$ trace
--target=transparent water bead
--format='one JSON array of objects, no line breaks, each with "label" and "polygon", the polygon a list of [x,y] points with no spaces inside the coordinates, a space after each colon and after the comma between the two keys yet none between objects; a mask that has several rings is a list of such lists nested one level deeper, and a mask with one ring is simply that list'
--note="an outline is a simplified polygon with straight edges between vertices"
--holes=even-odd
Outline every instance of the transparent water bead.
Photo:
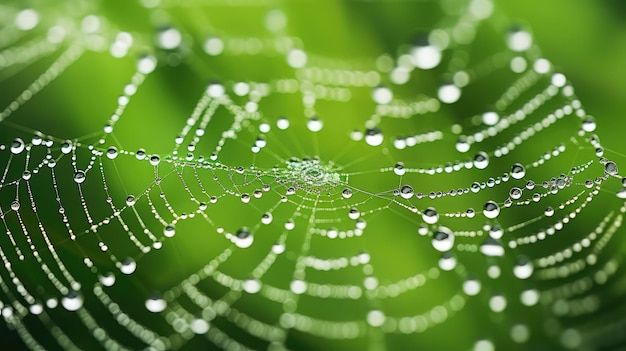
[{"label": "transparent water bead", "polygon": [[484,240],[480,246],[480,252],[487,256],[495,257],[499,257],[504,256],[505,252],[504,247],[496,240],[490,237]]},{"label": "transparent water bead", "polygon": [[169,224],[164,228],[163,232],[164,236],[168,237],[172,237],[174,236],[176,232],[174,224]]},{"label": "transparent water bead", "polygon": [[432,69],[438,66],[441,61],[442,57],[442,53],[440,48],[436,46],[431,44],[427,36],[423,35],[416,40],[416,44],[411,50],[411,56],[413,65],[418,68],[426,70]]},{"label": "transparent water bead", "polygon": [[611,175],[617,175],[618,173],[618,168],[616,163],[611,161],[608,161],[604,166],[604,170],[606,174]]},{"label": "transparent water bead", "polygon": [[251,233],[247,227],[243,227],[239,229],[238,229],[234,237],[233,238],[233,243],[240,248],[247,248],[251,246],[254,240],[254,236]]},{"label": "transparent water bead", "polygon": [[433,224],[437,223],[439,219],[439,215],[437,211],[433,208],[429,207],[422,212],[422,218],[425,223],[429,224]]},{"label": "transparent water bead", "polygon": [[367,129],[365,135],[365,141],[368,145],[373,146],[378,146],[382,144],[384,140],[384,137],[380,129],[376,128],[370,128],[372,129]]},{"label": "transparent water bead", "polygon": [[125,201],[127,206],[134,206],[136,202],[136,199],[134,195],[128,195]]},{"label": "transparent water bead", "polygon": [[525,166],[519,163],[515,163],[512,167],[510,173],[512,178],[516,179],[520,179],[524,178],[526,174],[526,171]]},{"label": "transparent water bead", "polygon": [[483,208],[483,213],[487,218],[492,219],[496,218],[499,216],[500,212],[500,208],[497,203],[494,203],[496,202],[489,200],[491,201],[486,202]]},{"label": "transparent water bead", "polygon": [[473,166],[478,169],[486,169],[489,164],[489,156],[483,151],[479,151],[475,156],[473,162]]},{"label": "transparent water bead", "polygon": [[84,300],[82,294],[81,295],[79,291],[72,290],[61,299],[61,303],[64,308],[69,311],[76,311],[82,307],[83,305]]},{"label": "transparent water bead", "polygon": [[312,132],[319,132],[323,127],[323,122],[317,117],[310,117],[307,123],[307,128]]},{"label": "transparent water bead", "polygon": [[531,34],[521,26],[513,26],[509,31],[507,38],[507,44],[510,49],[514,51],[520,52],[528,50],[532,45],[533,39]]},{"label": "transparent water bead", "polygon": [[403,162],[397,162],[394,167],[394,173],[397,175],[404,175],[406,172],[405,166]]},{"label": "transparent water bead", "polygon": [[461,96],[461,89],[457,86],[451,83],[448,83],[441,86],[438,91],[438,96],[439,100],[445,103],[450,104],[457,102]]},{"label": "transparent water bead", "polygon": [[135,272],[137,265],[133,258],[128,257],[121,262],[119,270],[124,274],[129,275]]},{"label": "transparent water bead", "polygon": [[413,188],[409,185],[403,185],[400,189],[400,196],[405,199],[410,199],[414,196],[414,192]]},{"label": "transparent water bead", "polygon": [[167,306],[167,304],[165,300],[161,298],[160,294],[156,293],[153,293],[145,302],[145,306],[147,310],[154,313],[158,313],[164,311]]},{"label": "transparent water bead", "polygon": [[10,148],[10,152],[17,155],[18,154],[22,153],[25,149],[25,145],[24,141],[20,138],[15,138],[11,144]]},{"label": "transparent water bead", "polygon": [[432,240],[432,244],[434,248],[438,251],[442,252],[446,252],[452,249],[454,245],[455,238],[451,230],[447,227],[441,226],[436,231],[433,236]]},{"label": "transparent water bead", "polygon": [[79,170],[75,172],[73,176],[73,180],[78,184],[79,184],[83,183],[86,179],[86,175],[84,171],[80,170]]},{"label": "transparent water bead", "polygon": [[392,91],[388,88],[384,86],[380,86],[375,88],[372,92],[372,98],[376,103],[381,104],[389,104],[392,100],[393,99],[393,95]]},{"label": "transparent water bead", "polygon": [[524,257],[519,257],[521,258],[518,258],[514,267],[513,270],[514,275],[519,279],[528,279],[533,274],[534,268],[532,263],[528,258]]}]

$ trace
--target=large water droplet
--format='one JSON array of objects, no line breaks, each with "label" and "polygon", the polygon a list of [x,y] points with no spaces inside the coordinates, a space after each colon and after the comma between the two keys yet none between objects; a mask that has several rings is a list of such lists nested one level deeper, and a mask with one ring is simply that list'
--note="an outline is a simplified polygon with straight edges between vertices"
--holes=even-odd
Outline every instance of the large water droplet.
[{"label": "large water droplet", "polygon": [[69,293],[62,298],[61,303],[64,308],[69,311],[75,311],[81,308],[83,304],[83,298],[82,296],[79,292],[72,290]]},{"label": "large water droplet", "polygon": [[122,261],[120,267],[120,271],[124,274],[128,275],[134,273],[137,267],[136,263],[132,258],[128,257]]},{"label": "large water droplet", "polygon": [[492,219],[498,217],[500,213],[500,209],[498,205],[498,204],[493,201],[489,201],[484,205],[483,209],[483,213],[487,218]]},{"label": "large water droplet", "polygon": [[239,229],[238,229],[234,237],[233,236],[233,241],[235,245],[241,248],[247,248],[251,246],[254,240],[254,236],[253,236],[247,227],[243,227]]},{"label": "large water droplet", "polygon": [[511,177],[515,179],[521,179],[525,177],[526,171],[525,167],[521,164],[520,163],[516,163],[512,166],[511,171]]},{"label": "large water droplet", "polygon": [[165,300],[161,298],[161,296],[157,293],[153,293],[145,302],[145,306],[148,311],[155,313],[162,312],[167,306],[167,304]]},{"label": "large water droplet", "polygon": [[439,215],[437,211],[433,208],[429,207],[422,212],[422,218],[424,222],[429,224],[433,224],[437,223],[439,219]]},{"label": "large water droplet", "polygon": [[73,178],[74,181],[79,184],[83,183],[86,179],[86,175],[84,171],[80,170],[79,170],[75,172]]},{"label": "large water droplet", "polygon": [[507,44],[510,49],[514,51],[520,52],[528,50],[532,45],[532,37],[530,33],[519,26],[514,26],[509,32],[507,36]]},{"label": "large water droplet", "polygon": [[520,279],[526,279],[530,277],[533,273],[534,269],[532,262],[525,257],[519,257],[513,269],[513,272],[516,277]]},{"label": "large water droplet", "polygon": [[474,167],[478,169],[485,169],[489,164],[489,157],[485,152],[481,151],[479,152],[478,152],[474,158],[473,163]]},{"label": "large water droplet", "polygon": [[319,132],[323,127],[323,123],[317,116],[309,118],[309,119],[307,123],[307,127],[310,131],[315,132]]},{"label": "large water droplet", "polygon": [[480,246],[480,250],[484,255],[489,256],[496,257],[503,256],[505,252],[503,246],[496,240],[490,237],[486,238]]},{"label": "large water droplet", "polygon": [[409,185],[403,185],[400,189],[400,196],[405,199],[410,199],[414,196],[414,192],[413,188]]},{"label": "large water droplet", "polygon": [[433,247],[440,252],[444,252],[448,251],[453,248],[455,238],[452,232],[449,228],[442,226],[437,229],[433,236],[432,243]]},{"label": "large water droplet", "polygon": [[14,154],[19,154],[24,151],[25,147],[24,141],[20,138],[15,138],[11,144],[10,148],[10,152]]},{"label": "large water droplet", "polygon": [[365,139],[366,143],[371,146],[378,146],[382,144],[384,140],[384,137],[380,129],[376,128],[366,129]]}]

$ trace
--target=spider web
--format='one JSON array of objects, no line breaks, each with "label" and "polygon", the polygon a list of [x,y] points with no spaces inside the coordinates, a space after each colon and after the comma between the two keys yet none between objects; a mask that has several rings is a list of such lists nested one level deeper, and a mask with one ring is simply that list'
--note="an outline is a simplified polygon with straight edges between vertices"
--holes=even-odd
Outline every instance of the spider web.
[{"label": "spider web", "polygon": [[[387,6],[367,2],[342,5],[264,1],[145,1],[114,10],[104,5],[41,2],[30,8],[2,4],[0,38],[0,79],[6,108],[0,112],[1,143],[0,214],[5,234],[0,239],[0,299],[6,339],[33,350],[46,349],[353,349],[599,349],[624,343],[622,249],[618,234],[625,210],[626,191],[616,163],[594,133],[596,122],[584,109],[568,79],[543,57],[529,30],[508,21],[488,0],[449,2],[409,1]],[[372,15],[398,18],[386,39],[371,28]],[[326,13],[333,26],[308,23],[313,12]],[[419,34],[400,32],[404,20],[420,21]]]}]

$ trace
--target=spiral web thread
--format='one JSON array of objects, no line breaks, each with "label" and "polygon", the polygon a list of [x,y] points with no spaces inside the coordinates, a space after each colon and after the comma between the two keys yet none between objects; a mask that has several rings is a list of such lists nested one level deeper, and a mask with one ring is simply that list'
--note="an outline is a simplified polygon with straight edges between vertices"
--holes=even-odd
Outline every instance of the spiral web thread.
[{"label": "spiral web thread", "polygon": [[[3,85],[37,70],[38,74],[0,113],[2,127],[0,197],[2,218],[0,300],[7,333],[32,349],[274,349],[397,349],[418,348],[493,350],[530,347],[597,349],[624,343],[622,254],[619,230],[626,210],[624,181],[597,137],[595,119],[587,114],[567,78],[542,56],[527,29],[507,24],[489,0],[464,1],[460,11],[432,10],[443,19],[412,43],[401,44],[396,51],[345,60],[307,49],[307,41],[290,34],[291,19],[282,3],[254,1],[196,1],[192,6],[171,1],[143,1],[143,12],[172,22],[148,34],[126,32],[88,5],[83,13],[63,13],[63,5],[40,4],[29,9],[1,5],[0,78]],[[72,67],[92,57],[112,57],[135,67],[117,100],[108,120],[95,110],[92,118],[105,128],[71,139],[52,135],[23,120],[22,110],[42,103],[37,99]],[[131,108],[161,72],[199,64],[218,67],[220,57],[250,65],[269,59],[281,75],[269,80],[232,79],[212,80],[203,91],[188,92],[200,97],[187,116],[148,116]],[[221,30],[195,41],[197,33],[186,32],[176,13],[196,8],[231,12],[251,8],[266,32],[243,38]],[[131,148],[118,131],[127,119],[145,121],[146,132],[135,133],[135,142],[166,140],[167,149]],[[150,132],[149,126],[162,118],[180,127],[176,136],[169,130]],[[438,3],[406,2],[416,9]]]}]

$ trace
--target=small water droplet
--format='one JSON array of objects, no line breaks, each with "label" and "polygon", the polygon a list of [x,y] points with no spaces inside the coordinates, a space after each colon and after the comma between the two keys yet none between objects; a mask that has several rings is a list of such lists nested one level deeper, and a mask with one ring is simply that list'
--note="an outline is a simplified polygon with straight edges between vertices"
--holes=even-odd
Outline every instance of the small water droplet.
[{"label": "small water droplet", "polygon": [[406,171],[405,166],[403,162],[397,162],[394,167],[394,173],[397,175],[404,175]]},{"label": "small water droplet", "polygon": [[480,246],[480,252],[487,256],[495,257],[499,257],[504,255],[505,251],[502,245],[496,240],[491,237],[489,237],[484,240]]},{"label": "small water droplet", "polygon": [[342,197],[348,199],[346,198],[351,198],[353,194],[351,189],[347,188],[346,188],[342,190]]},{"label": "small water droplet", "polygon": [[11,203],[10,208],[14,211],[18,211],[20,207],[20,202],[16,200]]},{"label": "small water droplet", "polygon": [[615,162],[610,161],[606,163],[604,167],[605,173],[609,175],[617,175],[618,173],[618,168]]}]

